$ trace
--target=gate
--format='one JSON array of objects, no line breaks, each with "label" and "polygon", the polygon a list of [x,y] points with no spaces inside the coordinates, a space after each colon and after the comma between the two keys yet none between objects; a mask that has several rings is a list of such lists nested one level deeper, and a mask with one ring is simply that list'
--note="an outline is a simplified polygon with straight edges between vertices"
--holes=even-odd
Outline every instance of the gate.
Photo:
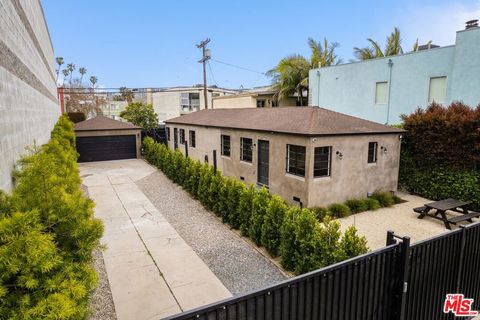
[{"label": "gate", "polygon": [[466,297],[475,299],[474,311],[480,309],[480,222],[436,237],[411,245],[408,237],[399,238],[392,232],[387,233],[387,246],[383,248],[285,281],[270,287],[244,295],[228,299],[167,318],[171,320],[184,320],[203,319],[207,320],[254,319],[306,320],[321,319],[403,319],[414,320],[453,319],[453,314],[442,314],[446,293],[463,293]]}]

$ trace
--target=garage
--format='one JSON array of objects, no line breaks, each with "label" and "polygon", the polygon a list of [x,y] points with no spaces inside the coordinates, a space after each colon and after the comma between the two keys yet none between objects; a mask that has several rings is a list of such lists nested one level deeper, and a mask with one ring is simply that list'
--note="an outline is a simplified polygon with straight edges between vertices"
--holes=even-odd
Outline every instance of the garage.
[{"label": "garage", "polygon": [[140,155],[140,150],[141,128],[128,122],[124,122],[111,119],[104,116],[98,116],[95,118],[84,121],[75,124],[76,144],[77,151],[79,154],[78,162],[102,161],[138,158]]}]

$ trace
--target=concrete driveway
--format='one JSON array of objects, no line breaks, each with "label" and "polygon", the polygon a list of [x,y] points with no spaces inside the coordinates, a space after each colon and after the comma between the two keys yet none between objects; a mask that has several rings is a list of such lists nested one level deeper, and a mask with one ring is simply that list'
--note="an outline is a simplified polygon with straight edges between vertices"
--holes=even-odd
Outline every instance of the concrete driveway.
[{"label": "concrete driveway", "polygon": [[102,241],[107,247],[103,254],[118,319],[157,319],[230,297],[231,294],[206,265],[156,209],[135,183],[135,182],[157,170],[140,159],[83,163],[79,164],[81,176],[90,196],[96,202],[95,215],[104,221],[105,231]]}]

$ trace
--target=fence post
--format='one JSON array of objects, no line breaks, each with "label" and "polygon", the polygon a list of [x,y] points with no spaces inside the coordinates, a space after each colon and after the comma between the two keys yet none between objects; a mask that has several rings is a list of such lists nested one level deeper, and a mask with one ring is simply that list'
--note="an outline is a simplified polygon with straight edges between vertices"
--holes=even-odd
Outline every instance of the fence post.
[{"label": "fence post", "polygon": [[186,140],[184,141],[185,145],[185,157],[188,157],[188,141]]},{"label": "fence post", "polygon": [[466,230],[464,225],[460,226],[462,235],[460,253],[459,260],[459,264],[457,270],[457,274],[456,293],[460,293],[461,280],[463,269],[463,265],[464,255],[466,240]]},{"label": "fence post", "polygon": [[213,150],[213,161],[214,171],[216,174],[217,168],[217,159],[216,150]]},{"label": "fence post", "polygon": [[398,290],[400,305],[399,303],[398,318],[400,320],[404,320],[405,318],[406,301],[408,286],[408,282],[410,270],[409,271],[410,265],[410,237],[406,236],[402,238],[402,242],[400,246],[401,250],[401,254],[399,264],[400,269],[399,270],[399,279]]},{"label": "fence post", "polygon": [[394,232],[390,230],[387,231],[386,246],[388,246],[394,244],[396,244],[397,243],[395,239],[394,238]]}]

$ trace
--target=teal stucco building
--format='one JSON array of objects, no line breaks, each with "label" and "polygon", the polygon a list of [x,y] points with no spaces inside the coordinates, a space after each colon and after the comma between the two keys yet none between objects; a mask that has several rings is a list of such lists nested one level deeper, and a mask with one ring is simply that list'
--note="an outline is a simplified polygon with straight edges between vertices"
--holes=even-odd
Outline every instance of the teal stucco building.
[{"label": "teal stucco building", "polygon": [[309,105],[319,106],[354,116],[385,124],[393,124],[400,123],[402,114],[409,114],[419,107],[425,107],[432,101],[446,105],[454,101],[461,101],[473,107],[480,105],[480,29],[475,23],[464,30],[457,32],[455,44],[450,46],[426,48],[422,50],[394,56],[350,63],[311,70],[309,76]]}]

